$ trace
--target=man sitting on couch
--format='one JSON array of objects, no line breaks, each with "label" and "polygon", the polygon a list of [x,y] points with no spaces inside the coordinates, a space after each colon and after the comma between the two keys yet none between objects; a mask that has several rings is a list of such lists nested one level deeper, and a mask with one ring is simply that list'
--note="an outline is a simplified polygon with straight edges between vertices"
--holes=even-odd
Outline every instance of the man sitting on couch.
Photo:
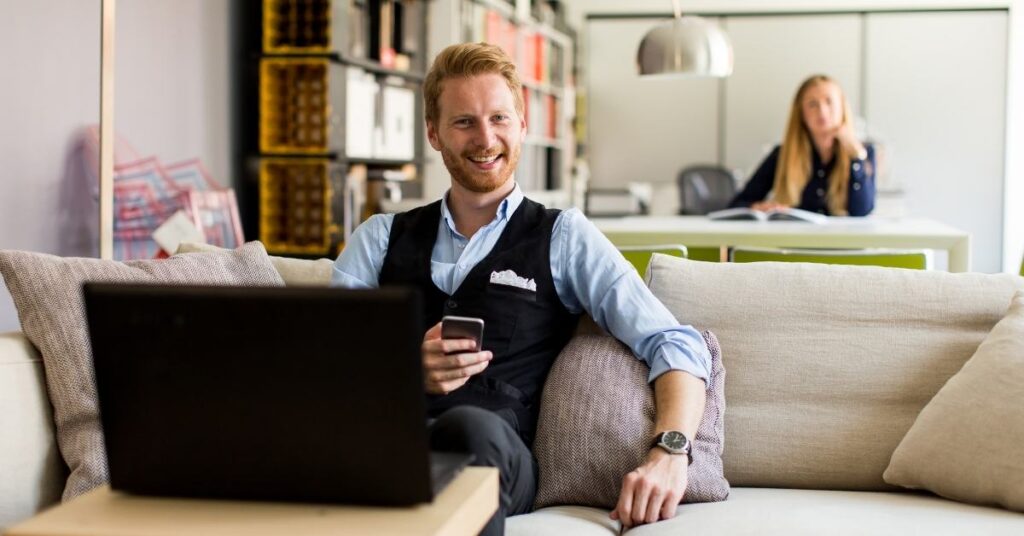
[{"label": "man sitting on couch", "polygon": [[[422,290],[429,329],[422,342],[423,367],[429,402],[431,444],[435,450],[473,452],[477,464],[498,467],[501,476],[499,510],[483,531],[488,534],[503,534],[505,516],[530,512],[536,490],[537,470],[531,450],[542,388],[551,365],[571,336],[583,311],[628,346],[649,366],[656,397],[656,436],[644,464],[624,477],[617,507],[610,515],[628,526],[671,518],[686,489],[689,442],[695,436],[705,404],[705,384],[710,374],[710,358],[701,335],[693,327],[680,325],[669,311],[652,295],[610,242],[577,210],[550,210],[524,197],[513,177],[526,131],[522,87],[513,63],[498,47],[485,44],[459,44],[444,49],[435,60],[424,83],[426,125],[430,145],[439,152],[451,176],[451,188],[440,201],[399,215],[376,215],[359,227],[334,265],[332,285],[367,289],[388,284],[412,285]],[[478,317],[485,321],[483,351],[475,352],[473,340],[442,339],[439,320],[446,315]],[[600,449],[603,445],[581,445],[568,436],[565,448]]]}]

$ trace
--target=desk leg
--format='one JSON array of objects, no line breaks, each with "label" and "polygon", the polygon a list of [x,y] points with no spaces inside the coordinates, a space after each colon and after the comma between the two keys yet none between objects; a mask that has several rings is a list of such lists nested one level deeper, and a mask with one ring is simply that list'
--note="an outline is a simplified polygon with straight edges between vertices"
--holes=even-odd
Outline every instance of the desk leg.
[{"label": "desk leg", "polygon": [[951,272],[968,272],[971,270],[970,247],[970,236],[961,239],[955,245],[949,249],[948,256],[948,270]]}]

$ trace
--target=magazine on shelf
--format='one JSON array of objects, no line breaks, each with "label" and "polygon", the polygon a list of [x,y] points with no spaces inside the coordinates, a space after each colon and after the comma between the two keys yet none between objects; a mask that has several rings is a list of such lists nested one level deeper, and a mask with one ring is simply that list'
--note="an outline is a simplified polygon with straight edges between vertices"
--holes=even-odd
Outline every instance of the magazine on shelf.
[{"label": "magazine on shelf", "polygon": [[795,208],[780,208],[762,211],[746,207],[737,207],[712,212],[706,215],[710,220],[747,220],[770,221],[796,221],[820,224],[828,221],[828,216],[813,212]]}]

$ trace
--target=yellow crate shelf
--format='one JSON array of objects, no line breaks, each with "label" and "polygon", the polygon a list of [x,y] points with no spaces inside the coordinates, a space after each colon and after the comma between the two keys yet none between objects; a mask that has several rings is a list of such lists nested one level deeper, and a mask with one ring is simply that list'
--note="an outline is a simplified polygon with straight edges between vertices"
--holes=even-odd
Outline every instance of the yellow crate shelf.
[{"label": "yellow crate shelf", "polygon": [[268,158],[260,161],[259,175],[260,193],[260,238],[269,252],[281,254],[324,255],[330,252],[333,236],[337,231],[337,226],[333,223],[332,212],[333,189],[330,178],[330,160],[323,158]]},{"label": "yellow crate shelf", "polygon": [[287,153],[322,154],[329,152],[331,143],[330,62],[325,58],[264,58],[260,65],[260,150],[265,153],[283,154]]},{"label": "yellow crate shelf", "polygon": [[263,0],[263,49],[265,53],[272,54],[327,53],[332,50],[332,0]]}]

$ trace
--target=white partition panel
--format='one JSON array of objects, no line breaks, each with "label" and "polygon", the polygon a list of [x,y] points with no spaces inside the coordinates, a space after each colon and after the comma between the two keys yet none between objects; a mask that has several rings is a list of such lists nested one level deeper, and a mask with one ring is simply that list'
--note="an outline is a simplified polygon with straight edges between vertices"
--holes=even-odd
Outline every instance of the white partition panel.
[{"label": "white partition panel", "polygon": [[866,20],[866,71],[865,112],[873,134],[886,141],[890,175],[906,189],[906,211],[913,216],[933,218],[971,232],[973,271],[998,272],[1001,266],[1007,47],[1007,12],[982,12],[913,13],[869,14]]},{"label": "white partition panel", "polygon": [[836,15],[797,15],[729,17],[723,25],[734,46],[735,66],[733,75],[725,81],[725,114],[724,165],[739,170],[743,182],[747,180],[770,149],[781,142],[792,99],[800,83],[812,74],[825,74],[833,78],[842,86],[856,115],[860,114],[862,42],[862,16],[855,14]]},{"label": "white partition panel", "polygon": [[628,181],[645,181],[665,184],[674,182],[677,172],[688,164],[717,162],[719,79],[641,79],[636,72],[636,48],[645,33],[662,19],[647,19],[589,20],[587,26],[586,69],[589,93],[589,157],[592,174],[591,186],[603,188],[624,186]]}]

